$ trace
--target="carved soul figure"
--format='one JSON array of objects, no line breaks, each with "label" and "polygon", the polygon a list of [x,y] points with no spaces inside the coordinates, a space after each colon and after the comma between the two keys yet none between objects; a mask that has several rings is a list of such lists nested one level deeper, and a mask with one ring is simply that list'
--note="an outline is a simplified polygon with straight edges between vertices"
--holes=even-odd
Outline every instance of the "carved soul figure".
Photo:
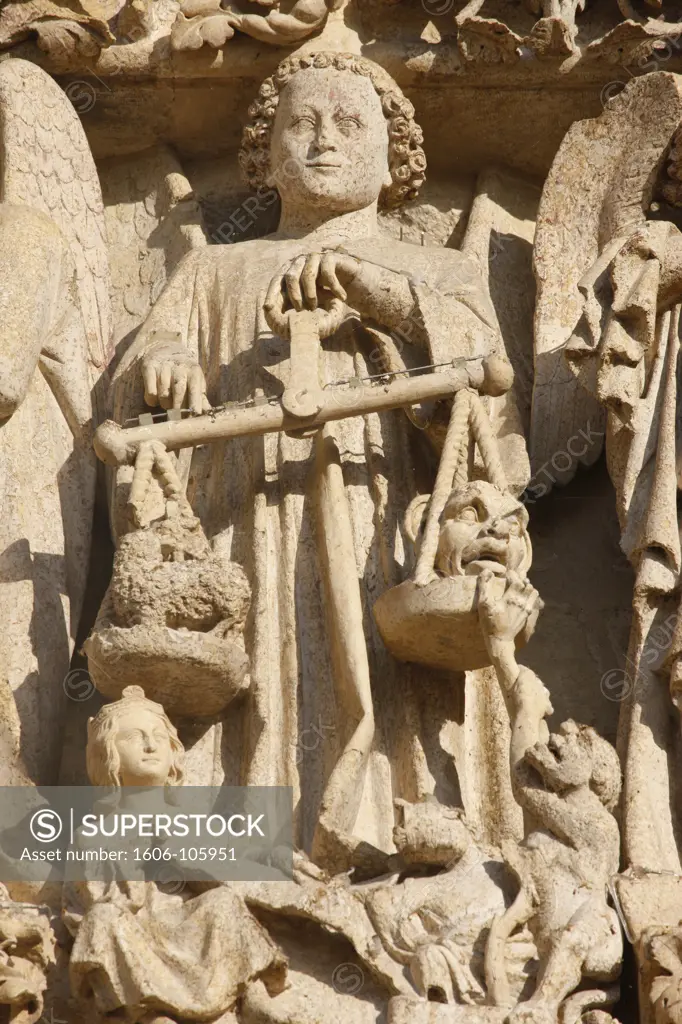
[{"label": "carved soul figure", "polygon": [[[402,412],[345,418],[311,437],[281,434],[219,443],[195,451],[187,493],[212,545],[245,568],[252,591],[252,615],[245,642],[250,659],[252,697],[242,724],[244,776],[226,781],[294,786],[299,844],[330,869],[348,868],[360,846],[391,853],[394,796],[418,801],[435,787],[423,738],[429,733],[436,745],[443,702],[428,703],[428,674],[395,662],[385,649],[372,622],[371,607],[379,595],[405,577],[409,555],[401,517],[416,493],[428,490],[433,454]],[[500,346],[494,311],[473,265],[457,251],[414,247],[379,235],[377,207],[398,205],[417,194],[426,165],[412,106],[378,65],[352,55],[321,53],[288,57],[262,86],[244,134],[240,163],[252,187],[275,186],[282,202],[278,232],[266,238],[188,254],[157,303],[119,370],[119,421],[140,412],[143,403],[202,411],[208,404],[281,394],[289,373],[288,342],[270,331],[265,314],[284,297],[295,310],[326,308],[333,298],[346,304],[343,325],[322,344],[320,380],[334,382],[396,368],[495,352]],[[320,728],[321,742],[302,756],[297,737],[313,722]]]},{"label": "carved soul figure", "polygon": [[88,571],[96,470],[92,449],[93,390],[109,357],[109,286],[102,203],[97,174],[80,121],[67,98],[50,77],[31,63],[11,58],[0,66],[0,416],[0,662],[4,685],[8,682],[16,701],[24,766],[34,782],[53,780],[61,750],[59,721]]},{"label": "carved soul figure", "polygon": [[[518,877],[521,888],[515,900],[491,927],[486,950],[486,977],[489,998],[497,1006],[514,1006],[505,964],[505,945],[518,927],[528,924],[542,965],[534,994],[509,1016],[509,1024],[555,1024],[563,1002],[583,981],[612,982],[618,977],[622,955],[622,938],[617,913],[607,904],[607,885],[619,869],[620,833],[613,812],[620,794],[621,780],[620,765],[615,750],[591,728],[567,721],[550,737],[544,716],[552,713],[548,692],[533,671],[517,665],[514,654],[515,638],[533,604],[527,582],[511,579],[501,600],[494,597],[492,570],[485,569],[480,578],[479,613],[493,663],[510,708],[512,730],[510,756],[514,794],[533,824],[521,844],[503,843],[503,855]],[[585,999],[584,1005],[600,1005],[600,993],[589,989],[573,999]],[[608,994],[601,996],[602,1006],[608,1001]]]},{"label": "carved soul figure", "polygon": [[[131,880],[118,882],[114,877],[109,881],[70,883],[65,886],[64,919],[76,938],[70,959],[71,988],[77,997],[94,1007],[102,1018],[134,1024],[167,1024],[169,1020],[211,1021],[233,1007],[245,984],[260,977],[270,993],[282,989],[285,963],[281,953],[235,893],[219,884],[205,892],[206,884],[186,883],[180,893],[166,893],[153,882]],[[184,749],[162,706],[146,699],[140,687],[130,686],[119,701],[104,706],[88,727],[87,767],[91,783],[98,786],[173,786],[182,784]]]}]

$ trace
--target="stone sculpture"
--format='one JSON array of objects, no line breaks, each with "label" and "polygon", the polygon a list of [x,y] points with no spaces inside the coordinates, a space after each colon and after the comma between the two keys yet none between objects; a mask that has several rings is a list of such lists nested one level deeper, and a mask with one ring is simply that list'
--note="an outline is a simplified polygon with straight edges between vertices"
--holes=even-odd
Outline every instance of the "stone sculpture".
[{"label": "stone sculpture", "polygon": [[[221,50],[239,33],[273,46],[293,46],[325,30],[331,12],[339,12],[331,29],[338,32],[344,7],[370,26],[390,3],[373,4],[371,0],[355,0],[351,4],[318,0],[287,0],[283,3],[261,0],[255,9],[220,0],[10,0],[0,9],[0,49],[15,47],[30,40],[58,66],[86,67],[109,50],[118,59],[117,49],[136,48],[142,54],[151,43],[161,40],[177,53],[206,49]],[[514,64],[530,55],[538,61],[562,61],[564,74],[578,64],[625,63],[649,69],[666,48],[675,44],[679,30],[673,14],[651,4],[637,5],[627,0],[605,4],[568,0],[553,4],[529,0],[517,9],[505,5],[497,8],[483,0],[472,0],[456,10],[425,6],[424,14],[449,15],[443,36],[456,33],[458,53],[463,64],[483,63]],[[410,23],[409,13],[397,7],[392,20]],[[438,31],[430,42],[446,43]]]},{"label": "stone sculpture", "polygon": [[[160,445],[150,442],[140,448],[128,502],[139,527],[122,537],[115,557],[113,577],[93,631],[84,646],[95,685],[108,696],[119,696],[131,675],[175,714],[209,716],[222,712],[228,703],[248,687],[247,660],[243,645],[243,630],[250,603],[250,590],[243,570],[224,556],[214,554],[183,493],[173,459]],[[139,521],[156,470],[164,486],[165,514],[150,525]]]},{"label": "stone sculpture", "polygon": [[[395,842],[406,869],[441,866],[439,874],[404,878],[400,884],[379,886],[367,896],[366,905],[369,916],[386,949],[395,960],[406,965],[416,991],[426,1000],[454,1005],[477,1006],[487,1002],[484,966],[485,943],[493,921],[503,914],[510,894],[514,887],[513,878],[498,849],[488,848],[473,836],[460,811],[443,807],[434,800],[415,805],[401,804],[399,822],[395,831]],[[519,996],[527,983],[526,965],[535,955],[527,935],[520,935],[509,944],[508,960],[514,972],[513,992]]]},{"label": "stone sculpture", "polygon": [[48,918],[48,908],[13,901],[3,885],[0,891],[2,898],[0,905],[0,1005],[9,1007],[9,1019],[18,1024],[33,1024],[42,1017],[44,1004],[43,994],[47,984],[46,972],[55,962],[55,937]]},{"label": "stone sculpture", "polygon": [[[258,390],[266,399],[282,394],[288,379],[286,340],[267,326],[284,302],[296,311],[343,304],[343,323],[320,352],[320,386],[392,369],[500,352],[494,312],[470,262],[457,253],[389,244],[377,233],[377,204],[396,205],[415,194],[424,177],[424,159],[411,106],[380,68],[350,55],[322,54],[290,58],[263,86],[244,136],[241,163],[254,188],[269,182],[281,194],[282,212],[279,231],[268,239],[191,253],[162,295],[116,374],[119,387],[129,389],[128,415],[139,414],[143,383],[148,404],[202,411],[208,402],[243,401]],[[400,520],[417,487],[393,461],[408,465],[410,445],[420,444],[402,413],[372,414],[330,425],[313,441],[283,434],[231,440],[195,452],[187,495],[215,550],[244,565],[252,590],[253,633],[247,638],[251,664],[252,701],[247,720],[247,782],[292,784],[301,809],[299,842],[320,862],[339,869],[354,864],[360,843],[372,858],[392,852],[393,796],[426,791],[417,757],[400,758],[396,793],[382,766],[403,726],[385,721],[378,747],[375,718],[398,685],[404,698],[403,713],[416,714],[416,695],[373,631],[362,622],[362,607],[398,580],[408,554],[400,534]],[[311,757],[297,758],[296,722],[311,715],[343,722],[343,736],[335,736],[333,756],[323,743]],[[188,318],[193,307],[207,310],[201,324]],[[407,341],[397,346],[390,332],[402,328]],[[221,289],[206,292],[217,273]],[[313,506],[303,499],[311,486]],[[298,535],[298,560],[291,545]]]},{"label": "stone sculpture", "polygon": [[239,31],[271,45],[293,45],[311,35],[322,27],[330,11],[340,6],[338,0],[297,0],[287,11],[282,11],[277,0],[261,5],[270,8],[266,14],[246,12],[234,7],[224,8],[221,0],[185,0],[171,29],[171,46],[178,51],[200,49],[204,44],[214,48],[221,47]]},{"label": "stone sculpture", "polygon": [[[0,413],[4,577],[0,577],[0,783],[83,781],[110,788],[115,807],[132,808],[131,787],[161,787],[169,805],[183,799],[174,786],[291,785],[295,805],[293,879],[166,885],[110,870],[106,881],[13,884],[0,902],[0,1009],[23,1024],[191,1024],[615,1024],[609,1010],[632,1022],[630,967],[621,980],[622,921],[640,967],[641,1024],[667,1024],[680,1015],[682,872],[677,838],[682,646],[677,621],[680,557],[676,470],[680,81],[673,73],[642,75],[596,119],[572,126],[554,162],[537,213],[534,354],[532,252],[540,181],[570,120],[595,110],[610,60],[625,62],[679,29],[672,21],[603,2],[517,5],[404,3],[390,13],[374,0],[299,0],[232,6],[222,0],[8,0],[1,9],[0,109]],[[615,717],[593,675],[615,629],[606,599],[586,621],[616,551],[599,552],[610,506],[599,467],[565,498],[538,499],[600,459],[603,436],[626,550],[637,575],[623,727],[624,790],[614,747]],[[84,597],[96,481],[92,445],[106,464],[89,597]],[[267,76],[247,116],[239,158],[249,193],[237,185],[237,132],[255,82]],[[64,718],[57,706],[70,666],[83,684]],[[502,127],[523,106],[523,132]],[[89,674],[69,657],[83,643]],[[53,70],[65,92],[45,73],[12,52]],[[425,183],[426,143],[436,176]],[[626,870],[618,876],[622,820]],[[523,89],[539,100],[529,117]],[[574,88],[588,62],[588,89]]]},{"label": "stone sculpture", "polygon": [[[166,892],[154,882],[112,880],[108,882],[76,882],[65,885],[64,920],[76,938],[70,959],[72,991],[100,1019],[118,1019],[149,1024],[180,1020],[212,1021],[232,1008],[246,983],[261,978],[271,992],[279,991],[284,981],[285,963],[277,948],[231,888],[215,884],[205,892],[206,882],[194,887],[188,881],[179,893]],[[145,698],[142,688],[130,686],[119,701],[104,706],[90,722],[87,755],[91,784],[110,787],[182,785],[183,747],[162,706]]]},{"label": "stone sculpture", "polygon": [[[601,118],[574,125],[557,157],[543,194],[535,258],[542,285],[538,311],[539,341],[554,349],[562,342],[569,370],[606,408],[605,454],[616,492],[623,547],[635,570],[632,631],[625,672],[629,693],[621,712],[621,739],[624,756],[623,834],[626,874],[616,882],[622,908],[640,958],[642,1020],[664,1019],[673,1003],[674,976],[668,975],[680,909],[677,881],[681,872],[673,764],[679,748],[679,729],[671,714],[677,702],[679,651],[678,591],[680,571],[676,421],[678,414],[677,373],[680,311],[677,138],[682,112],[679,76],[660,73],[636,83],[610,105]],[[595,153],[600,167],[617,166],[617,171],[585,184],[580,230],[582,255],[576,259],[576,226],[570,219],[564,224],[561,249],[573,269],[569,274],[575,285],[556,303],[560,291],[549,262],[557,251],[557,229],[548,224],[572,176],[579,151]],[[671,943],[661,960],[654,950],[666,948],[664,936],[669,928]],[[654,217],[661,203],[666,215]],[[632,137],[639,129],[642,145]]]},{"label": "stone sculpture", "polygon": [[[612,983],[619,975],[623,943],[617,914],[607,903],[607,886],[619,868],[620,836],[613,812],[620,794],[620,765],[614,749],[591,728],[564,721],[557,733],[548,738],[544,717],[552,711],[547,692],[535,674],[515,664],[514,639],[532,601],[531,584],[512,579],[501,601],[492,597],[493,575],[486,569],[481,580],[479,610],[495,669],[512,708],[511,764],[515,797],[537,825],[515,851],[505,847],[504,853],[518,875],[521,888],[513,904],[493,923],[486,948],[486,974],[489,992],[496,1005],[511,1005],[504,958],[504,944],[515,929],[528,923],[543,967],[534,994],[510,1015],[510,1021],[542,1023],[556,1020],[562,1003],[585,978]],[[586,1006],[596,994],[588,992]]]},{"label": "stone sculpture", "polygon": [[64,698],[63,683],[69,671],[88,573],[96,472],[92,449],[93,418],[103,397],[99,380],[111,353],[107,259],[101,194],[95,167],[79,120],[60,88],[33,64],[13,58],[0,66],[0,120],[2,139],[0,162],[0,256],[2,260],[0,398],[2,442],[0,457],[2,481],[0,545],[2,564],[0,612],[4,625],[0,642],[1,671],[15,693],[21,729],[21,752],[27,772],[36,783],[55,776],[60,756],[58,732],[46,736],[46,722],[60,719]]}]

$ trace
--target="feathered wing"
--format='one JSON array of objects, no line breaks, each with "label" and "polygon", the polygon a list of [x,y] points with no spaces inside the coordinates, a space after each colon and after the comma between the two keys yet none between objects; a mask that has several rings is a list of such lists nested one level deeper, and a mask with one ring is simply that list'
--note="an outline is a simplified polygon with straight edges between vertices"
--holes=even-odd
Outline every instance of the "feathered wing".
[{"label": "feathered wing", "polygon": [[33,63],[13,58],[0,63],[0,201],[29,206],[46,214],[55,222],[70,242],[76,267],[78,294],[87,337],[94,385],[112,357],[110,285],[103,203],[96,167],[80,120],[65,94],[49,76]]},{"label": "feathered wing", "polygon": [[568,340],[575,334],[586,311],[586,296],[579,286],[586,275],[603,273],[620,245],[645,221],[657,178],[673,136],[682,119],[682,78],[662,71],[633,80],[597,118],[575,123],[563,140],[546,181],[539,208],[534,249],[534,266],[537,285],[535,320],[535,362],[530,437],[532,475],[546,487],[569,482],[580,464],[591,465],[598,457],[603,446],[605,412],[563,356]]},{"label": "feathered wing", "polygon": [[205,246],[206,242],[199,205],[176,157],[168,147],[160,146],[127,159],[115,158],[101,162],[98,167],[105,205],[105,218],[109,248],[113,333],[118,356],[122,355],[133,335],[144,321],[180,260],[190,249]]},{"label": "feathered wing", "polygon": [[[160,146],[128,159],[115,158],[101,163],[99,168],[103,191],[111,270],[113,333],[117,362],[124,356],[179,262],[190,250],[207,244],[199,205],[176,157],[168,147]],[[114,418],[121,422],[140,413],[144,409],[140,377],[132,388],[125,375],[114,380],[111,399]],[[119,485],[112,488],[111,520],[116,532],[120,522],[127,522],[127,507],[118,503],[127,501],[132,472],[127,466],[115,474]],[[190,470],[192,450],[187,448],[178,459],[178,472],[184,486]],[[158,486],[153,489],[161,513],[165,507]]]},{"label": "feathered wing", "polygon": [[477,263],[495,309],[505,350],[514,370],[514,385],[508,396],[490,400],[490,414],[505,463],[510,486],[516,493],[522,490],[528,482],[529,471],[526,452],[530,413],[530,404],[533,374],[532,343],[532,326],[534,302],[534,287],[531,258],[536,215],[540,194],[540,187],[504,169],[488,166],[479,176],[461,250]]}]

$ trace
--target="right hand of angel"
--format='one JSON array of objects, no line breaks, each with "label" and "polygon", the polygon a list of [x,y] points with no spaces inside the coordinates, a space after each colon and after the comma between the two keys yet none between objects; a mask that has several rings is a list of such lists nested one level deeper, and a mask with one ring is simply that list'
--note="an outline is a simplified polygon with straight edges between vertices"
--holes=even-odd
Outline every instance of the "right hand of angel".
[{"label": "right hand of angel", "polygon": [[206,385],[203,371],[191,354],[177,344],[153,348],[142,360],[142,369],[145,391],[145,402],[150,406],[160,405],[164,409],[179,409],[189,407],[195,415],[207,411],[211,408],[206,393]]}]

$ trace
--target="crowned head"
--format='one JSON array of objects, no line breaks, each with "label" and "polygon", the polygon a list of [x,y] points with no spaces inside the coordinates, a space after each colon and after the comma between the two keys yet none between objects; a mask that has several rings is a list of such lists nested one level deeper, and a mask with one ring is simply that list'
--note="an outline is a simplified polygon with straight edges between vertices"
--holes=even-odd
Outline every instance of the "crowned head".
[{"label": "crowned head", "polygon": [[138,686],[130,686],[124,689],[121,699],[106,705],[88,722],[87,769],[91,783],[96,786],[118,787],[125,786],[160,786],[181,784],[183,775],[182,766],[184,750],[175,728],[165,713],[163,706],[146,698],[143,689]]}]

